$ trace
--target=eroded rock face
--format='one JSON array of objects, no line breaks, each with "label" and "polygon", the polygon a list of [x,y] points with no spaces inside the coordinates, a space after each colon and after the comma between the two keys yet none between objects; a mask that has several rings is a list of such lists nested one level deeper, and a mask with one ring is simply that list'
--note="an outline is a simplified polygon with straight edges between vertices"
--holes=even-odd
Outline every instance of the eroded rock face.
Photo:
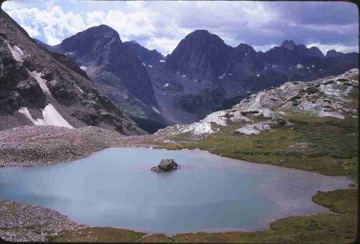
[{"label": "eroded rock face", "polygon": [[167,172],[180,168],[180,166],[176,163],[174,159],[162,159],[160,163],[156,167],[152,167],[151,170],[155,172]]},{"label": "eroded rock face", "polygon": [[115,105],[105,94],[98,90],[96,86],[82,69],[72,60],[64,55],[45,50],[36,44],[23,29],[4,12],[0,9],[0,126],[0,130],[4,130],[19,126],[30,125],[51,125],[77,128],[89,125],[115,130],[124,135],[131,135],[146,134],[124,112],[122,108]]}]

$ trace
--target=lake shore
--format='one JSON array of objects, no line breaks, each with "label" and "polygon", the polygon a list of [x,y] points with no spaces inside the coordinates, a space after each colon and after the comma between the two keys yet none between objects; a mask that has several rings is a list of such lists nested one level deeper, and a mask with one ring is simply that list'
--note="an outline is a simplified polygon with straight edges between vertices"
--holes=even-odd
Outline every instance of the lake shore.
[{"label": "lake shore", "polygon": [[159,146],[144,142],[144,139],[150,136],[123,136],[116,132],[97,127],[92,126],[75,129],[70,129],[62,127],[48,126],[23,126],[0,132],[0,167],[31,167],[42,166],[59,163],[63,163],[72,161],[87,157],[96,152],[106,148],[115,147],[159,147]]},{"label": "lake shore", "polygon": [[[2,219],[0,230],[0,238],[9,241],[42,241],[46,240],[61,241],[101,241],[107,238],[102,234],[110,232],[110,236],[115,236],[117,240],[147,242],[153,241],[158,242],[176,241],[183,242],[220,242],[234,241],[235,236],[247,242],[257,240],[258,242],[265,241],[276,241],[280,240],[291,241],[295,234],[288,234],[289,230],[280,230],[288,226],[303,226],[303,231],[307,232],[308,221],[306,216],[302,217],[290,217],[272,222],[269,230],[253,232],[208,233],[182,234],[171,237],[164,235],[155,235],[111,228],[92,228],[73,222],[65,216],[55,211],[31,205],[6,201],[0,201],[1,214],[6,213],[8,217]],[[129,137],[124,137],[117,133],[96,127],[79,128],[74,130],[63,128],[47,126],[40,127],[30,126],[26,126],[0,132],[0,167],[12,167],[16,166],[27,167],[41,166],[63,162],[69,162],[89,156],[93,153],[109,147],[165,147],[169,149],[181,148],[178,143],[158,138],[158,141],[153,141],[153,136]],[[331,240],[341,240],[354,238],[356,231],[356,217],[354,212],[352,217],[347,213],[343,214],[335,212],[309,216],[316,221],[332,223],[329,226],[337,226],[343,224],[352,230],[350,234],[346,228],[339,234],[334,235]],[[356,201],[351,200],[358,193],[353,190],[340,190],[346,194],[352,192],[351,198],[342,196],[342,200],[351,202],[345,208],[357,207]],[[51,221],[53,227],[49,229],[44,229],[43,224]],[[331,201],[339,201],[338,196],[334,197],[330,196]],[[328,207],[332,204],[323,205],[321,200],[315,203]],[[33,216],[29,220],[24,220],[24,216]],[[19,213],[18,218],[14,217],[14,213]],[[33,215],[32,208],[37,210],[33,212],[38,215]],[[353,223],[353,228],[346,223]],[[280,229],[273,229],[280,224]],[[297,237],[304,241],[304,237]],[[78,233],[83,230],[83,234]]]},{"label": "lake shore", "polygon": [[330,212],[320,214],[288,217],[271,222],[269,230],[247,232],[243,231],[239,231],[216,233],[203,233],[205,232],[179,234],[172,236],[161,234],[144,233],[129,230],[106,227],[91,227],[71,221],[67,216],[63,215],[56,211],[34,205],[19,203],[11,201],[4,201],[0,200],[0,212],[2,217],[0,221],[0,239],[13,242],[24,241],[71,242],[149,242],[172,243],[197,243],[201,242],[210,243],[235,243],[233,242],[246,243],[253,242],[258,243],[281,242],[285,243],[304,242],[350,243],[355,239],[357,234],[356,227],[356,215],[357,189],[351,189],[347,190],[337,190],[329,192],[319,192],[312,198],[315,203],[329,208]]}]

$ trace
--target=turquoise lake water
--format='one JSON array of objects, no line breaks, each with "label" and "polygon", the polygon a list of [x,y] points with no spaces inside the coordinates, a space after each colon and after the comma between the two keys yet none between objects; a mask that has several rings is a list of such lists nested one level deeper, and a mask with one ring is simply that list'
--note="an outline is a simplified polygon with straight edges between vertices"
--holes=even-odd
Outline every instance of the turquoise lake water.
[{"label": "turquoise lake water", "polygon": [[[168,234],[203,231],[210,232],[241,230],[258,230],[268,228],[268,224],[276,219],[291,215],[303,215],[327,211],[327,209],[313,203],[310,198],[319,190],[326,191],[347,187],[350,182],[346,177],[330,177],[308,172],[229,159],[198,150],[188,150],[170,151],[163,149],[131,148],[110,148],[97,153],[87,158],[70,163],[30,168],[0,168],[0,199],[11,200],[38,205],[56,210],[68,216],[75,221],[93,226],[108,226],[129,229],[151,233],[164,233]],[[182,168],[168,173],[156,173],[149,170],[164,158],[173,158]]]}]

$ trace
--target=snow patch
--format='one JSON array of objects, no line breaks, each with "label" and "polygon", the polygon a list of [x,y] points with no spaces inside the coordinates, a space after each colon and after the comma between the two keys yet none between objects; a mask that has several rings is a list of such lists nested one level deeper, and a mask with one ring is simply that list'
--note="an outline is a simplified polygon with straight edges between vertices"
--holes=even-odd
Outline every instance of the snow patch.
[{"label": "snow patch", "polygon": [[75,84],[75,86],[81,93],[85,93],[83,91],[79,86]]},{"label": "snow patch", "polygon": [[51,125],[64,127],[69,128],[73,128],[60,114],[53,106],[52,104],[49,104],[44,108],[43,113],[44,120],[47,125]]},{"label": "snow patch", "polygon": [[148,67],[152,68],[153,66],[152,65],[148,65]]},{"label": "snow patch", "polygon": [[169,85],[169,83],[167,83],[163,86],[166,87],[170,86]]},{"label": "snow patch", "polygon": [[70,55],[70,56],[74,54],[76,52],[66,52],[65,55]]},{"label": "snow patch", "polygon": [[146,64],[144,63],[141,64],[144,66],[146,66]]},{"label": "snow patch", "polygon": [[164,60],[160,60],[160,63],[164,63],[166,61]]},{"label": "snow patch", "polygon": [[186,78],[186,75],[182,75],[183,78]]},{"label": "snow patch", "polygon": [[84,66],[79,67],[83,70],[87,70],[85,69],[88,67]]},{"label": "snow patch", "polygon": [[12,48],[11,46],[8,42],[7,44],[8,48],[10,49],[11,53],[15,60],[19,62],[23,62],[23,59],[24,53],[19,47],[15,45]]},{"label": "snow patch", "polygon": [[298,65],[297,63],[296,68],[299,69],[303,68],[303,65],[299,64]]},{"label": "snow patch", "polygon": [[75,128],[69,124],[58,112],[52,105],[53,104],[49,104],[42,110],[43,118],[44,119],[37,119],[35,120],[31,115],[28,109],[25,107],[21,108],[17,111],[23,114],[35,125],[40,125],[38,126],[45,125],[49,125],[63,127],[64,127],[72,129]]},{"label": "snow patch", "polygon": [[260,77],[260,74],[255,75],[258,77]]},{"label": "snow patch", "polygon": [[140,99],[134,98],[136,100],[143,105],[147,107],[148,107],[148,106],[139,100]]},{"label": "snow patch", "polygon": [[41,78],[42,73],[40,72],[35,72],[37,71],[30,72],[28,69],[29,74],[35,79],[36,79],[38,83],[42,90],[50,95],[51,95],[51,93],[48,88],[46,84],[47,81],[45,79]]},{"label": "snow patch", "polygon": [[160,114],[161,112],[155,107],[153,106],[151,107],[153,111]]}]

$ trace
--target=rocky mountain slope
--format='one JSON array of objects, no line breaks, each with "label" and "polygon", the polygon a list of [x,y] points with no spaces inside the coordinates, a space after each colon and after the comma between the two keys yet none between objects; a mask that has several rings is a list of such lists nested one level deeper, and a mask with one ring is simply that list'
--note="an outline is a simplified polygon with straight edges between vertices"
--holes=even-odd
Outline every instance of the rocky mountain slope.
[{"label": "rocky mountain slope", "polygon": [[234,133],[249,135],[255,135],[259,134],[263,131],[270,131],[274,127],[279,125],[291,128],[292,125],[286,119],[286,114],[299,114],[302,116],[331,117],[339,119],[354,118],[358,118],[358,83],[359,73],[358,69],[351,69],[343,74],[336,76],[331,76],[310,81],[287,82],[279,87],[266,89],[260,92],[250,95],[234,106],[231,109],[215,112],[207,116],[203,120],[187,125],[177,125],[165,128],[155,134],[169,136],[181,135],[191,140],[195,140],[202,139],[211,134],[219,132],[230,125],[239,123],[239,127],[234,130]]},{"label": "rocky mountain slope", "polygon": [[329,76],[310,81],[288,82],[276,88],[270,88],[254,94],[247,97],[230,109],[214,112],[198,122],[189,125],[183,124],[168,127],[152,135],[154,141],[169,148],[182,148],[206,150],[217,155],[260,163],[270,164],[316,172],[321,174],[332,175],[346,175],[358,181],[358,147],[359,125],[358,117],[359,83],[359,69],[352,69],[344,73],[336,76]]},{"label": "rocky mountain slope", "polygon": [[286,40],[280,47],[275,47],[266,52],[257,52],[250,46],[242,43],[235,48],[226,45],[221,38],[204,30],[197,30],[185,37],[171,54],[167,56],[165,62],[160,62],[156,65],[146,67],[152,79],[155,94],[164,116],[170,120],[180,123],[186,123],[203,118],[213,111],[230,107],[248,95],[266,88],[280,85],[288,81],[310,80],[331,75],[338,75],[352,68],[358,68],[358,53],[351,53],[347,54],[330,52],[325,57],[317,47],[308,48],[301,44],[296,45],[292,40]]},{"label": "rocky mountain slope", "polygon": [[141,61],[144,66],[149,65],[155,65],[159,63],[160,62],[165,62],[165,57],[155,49],[153,50],[149,50],[146,48],[140,45],[138,42],[134,41],[130,41],[128,42],[124,42],[124,45],[134,53],[136,54],[137,58]]},{"label": "rocky mountain slope", "polygon": [[119,34],[107,25],[100,25],[86,30],[64,40],[58,45],[53,47],[43,46],[55,52],[64,54],[74,60],[101,89],[114,102],[122,107],[130,117],[140,125],[144,129],[150,132],[156,131],[159,128],[163,127],[168,123],[161,117],[158,104],[154,94],[152,85],[147,71],[137,56],[138,54],[143,56],[142,50],[134,51],[129,48],[127,44],[122,43]]},{"label": "rocky mountain slope", "polygon": [[155,50],[149,50],[134,41],[122,43],[117,32],[107,26],[101,25],[84,31],[64,40],[60,45],[53,47],[42,44],[45,48],[62,53],[75,60],[78,65],[84,70],[115,103],[120,104],[135,121],[143,128],[151,132],[168,125],[179,123],[191,123],[203,118],[210,113],[215,111],[229,108],[248,95],[270,87],[277,86],[289,81],[311,80],[332,75],[338,75],[352,68],[358,68],[358,53],[343,53],[332,50],[325,55],[316,47],[307,48],[304,44],[296,44],[291,40],[284,41],[281,46],[277,46],[265,52],[256,52],[251,46],[242,43],[235,47],[228,46],[219,36],[212,34],[205,30],[196,30],[185,37],[178,45],[173,52],[165,58]]},{"label": "rocky mountain slope", "polygon": [[74,62],[63,55],[42,49],[33,41],[23,29],[4,12],[0,9],[0,110],[0,129],[7,129],[23,125],[52,125],[70,128],[82,127],[88,125],[94,125],[114,130],[126,135],[140,134],[144,133],[124,112],[106,97],[103,93],[98,91],[95,84],[88,78],[87,74],[80,70]]}]

